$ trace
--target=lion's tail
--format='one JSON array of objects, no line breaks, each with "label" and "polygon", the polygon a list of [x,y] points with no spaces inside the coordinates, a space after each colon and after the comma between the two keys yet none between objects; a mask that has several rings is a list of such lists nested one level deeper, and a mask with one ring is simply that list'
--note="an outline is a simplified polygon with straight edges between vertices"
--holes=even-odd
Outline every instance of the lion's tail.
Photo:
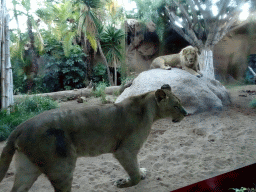
[{"label": "lion's tail", "polygon": [[0,182],[2,181],[5,176],[11,162],[14,154],[15,152],[15,145],[14,143],[17,137],[16,134],[11,134],[7,142],[5,147],[4,148],[0,157]]}]

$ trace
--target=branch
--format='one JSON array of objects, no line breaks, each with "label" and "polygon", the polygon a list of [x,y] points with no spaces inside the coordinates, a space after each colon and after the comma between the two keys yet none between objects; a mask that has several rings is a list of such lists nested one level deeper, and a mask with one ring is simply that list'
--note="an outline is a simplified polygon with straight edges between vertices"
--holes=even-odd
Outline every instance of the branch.
[{"label": "branch", "polygon": [[241,3],[230,13],[229,12],[229,16],[226,17],[228,18],[223,19],[218,21],[218,29],[213,40],[214,41],[213,44],[215,44],[220,40],[231,30],[233,29],[231,28],[237,19],[239,15],[240,11],[241,13],[240,7]]},{"label": "branch", "polygon": [[222,0],[220,3],[219,10],[220,8],[220,10],[217,16],[215,17],[218,18],[223,14],[224,14],[225,10],[229,4],[231,0]]},{"label": "branch", "polygon": [[183,24],[183,27],[187,33],[187,34],[180,28],[179,27],[175,25],[175,17],[178,18],[178,17],[171,12],[166,5],[165,9],[166,7],[167,14],[169,15],[169,19],[172,21],[170,23],[172,27],[173,27],[175,31],[183,37],[191,44],[194,46],[198,46],[196,47],[201,48],[202,46],[202,41],[198,39],[193,30],[187,25],[185,27]]},{"label": "branch", "polygon": [[191,1],[193,0],[187,0],[187,2],[189,5],[191,9],[193,16],[193,24],[198,23],[199,23],[198,20],[198,19],[194,5],[195,4]]},{"label": "branch", "polygon": [[[221,31],[221,32],[218,33],[220,34],[217,34],[216,37],[216,40],[220,40],[230,31],[232,26],[236,20],[238,16],[236,16],[232,18]],[[219,37],[218,39],[217,39],[218,35],[220,36]]]},{"label": "branch", "polygon": [[195,28],[196,24],[198,24],[198,28],[197,32],[199,35],[203,33],[203,29],[204,29],[200,21],[198,20],[197,11],[196,11],[194,2],[191,0],[187,0],[187,2],[189,5],[191,9],[193,16],[193,24],[192,28],[195,32]]},{"label": "branch", "polygon": [[171,19],[170,23],[171,25],[177,33],[186,39],[189,43],[194,44],[193,40],[183,32],[184,31],[175,24],[175,20],[173,16],[175,15],[172,15],[170,10],[169,10],[167,6],[165,6],[167,14],[168,14],[170,21]]},{"label": "branch", "polygon": [[207,26],[207,24],[206,19],[207,21],[210,17],[211,18],[210,12],[203,10],[198,0],[194,0],[195,4],[196,4],[200,11],[203,16],[205,22],[205,26]]},{"label": "branch", "polygon": [[191,19],[188,13],[185,9],[183,5],[180,3],[174,0],[174,2],[180,9],[184,17],[184,19],[185,17],[188,23],[189,27],[190,29],[192,25],[192,23]]},{"label": "branch", "polygon": [[223,18],[220,18],[221,15],[223,15],[227,7],[231,0],[223,0],[221,1],[219,6],[220,10],[217,16],[216,17],[217,20],[216,20],[211,32],[216,33],[212,35],[210,40],[210,38],[208,39],[212,42],[213,42],[215,38],[215,40],[216,40],[220,33],[223,21]]}]

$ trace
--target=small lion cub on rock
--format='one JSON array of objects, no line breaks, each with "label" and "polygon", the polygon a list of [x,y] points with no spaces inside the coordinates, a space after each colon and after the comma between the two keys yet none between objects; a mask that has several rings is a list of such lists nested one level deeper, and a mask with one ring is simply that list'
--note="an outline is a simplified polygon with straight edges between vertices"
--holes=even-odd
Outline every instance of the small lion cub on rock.
[{"label": "small lion cub on rock", "polygon": [[140,170],[137,158],[137,154],[149,135],[152,123],[157,120],[162,118],[171,117],[173,122],[179,122],[188,114],[181,105],[180,101],[171,91],[171,87],[165,83],[160,89],[137,96],[130,97],[117,104],[113,104],[90,106],[78,109],[68,109],[64,110],[56,109],[44,112],[18,126],[10,135],[0,157],[0,182],[3,179],[7,171],[15,152],[16,164],[16,170],[14,184],[11,192],[21,192],[28,191],[40,175],[44,173],[50,181],[55,190],[59,192],[70,192],[72,184],[73,174],[75,167],[77,158],[84,156],[96,156],[106,153],[112,153],[129,175],[129,179],[121,179],[115,182],[115,185],[120,188],[130,187],[139,183],[146,175],[146,170],[142,168]]},{"label": "small lion cub on rock", "polygon": [[200,77],[204,75],[201,73],[199,69],[198,54],[198,50],[196,47],[190,46],[188,46],[184,48],[177,54],[174,54],[162,56],[160,56],[154,59],[151,64],[151,69],[158,68],[169,70],[173,68],[172,67],[180,68],[190,73],[191,74],[196,76],[200,78]]}]

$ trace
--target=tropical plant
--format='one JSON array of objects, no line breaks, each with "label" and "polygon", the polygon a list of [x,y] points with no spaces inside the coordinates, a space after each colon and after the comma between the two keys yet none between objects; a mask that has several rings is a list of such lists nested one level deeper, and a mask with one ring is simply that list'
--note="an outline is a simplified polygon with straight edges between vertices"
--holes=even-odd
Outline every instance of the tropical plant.
[{"label": "tropical plant", "polygon": [[93,72],[90,78],[91,78],[94,83],[105,82],[108,84],[109,84],[108,79],[106,66],[104,64],[100,63],[96,64],[93,68]]},{"label": "tropical plant", "polygon": [[100,22],[97,13],[96,15],[96,11],[100,9],[104,4],[99,0],[78,0],[78,3],[83,3],[79,7],[81,17],[80,18],[78,25],[78,29],[81,39],[83,36],[84,42],[84,46],[87,50],[86,42],[87,38],[89,41],[91,46],[94,50],[95,51],[98,49],[101,56],[103,60],[103,62],[106,67],[108,76],[108,80],[111,85],[113,85],[113,81],[110,72],[108,63],[106,58],[102,50],[100,40],[100,36],[99,34],[103,31],[103,27]]},{"label": "tropical plant", "polygon": [[84,87],[84,82],[86,75],[86,66],[84,61],[86,56],[80,46],[72,46],[69,57],[66,57],[62,48],[61,44],[56,41],[54,47],[46,46],[47,53],[43,56],[46,63],[46,73],[44,77],[44,82],[49,91],[54,91],[65,90],[75,88],[80,88]]},{"label": "tropical plant", "polygon": [[102,45],[103,51],[105,54],[110,67],[114,67],[115,78],[115,85],[117,85],[117,66],[118,62],[121,62],[123,56],[122,55],[122,49],[121,42],[123,39],[125,34],[124,33],[121,29],[117,29],[113,26],[109,26],[100,34],[100,38],[102,42]]},{"label": "tropical plant", "polygon": [[2,141],[6,139],[12,131],[17,126],[28,119],[46,110],[57,108],[58,106],[57,102],[53,101],[51,98],[45,97],[34,96],[32,97],[24,97],[20,99],[18,99],[14,105],[12,107],[10,111],[10,115],[7,115],[7,110],[2,110],[0,113],[0,120],[1,118],[0,125],[0,141]]},{"label": "tropical plant", "polygon": [[36,12],[37,16],[43,20],[45,24],[47,24],[48,28],[53,34],[58,41],[62,43],[65,55],[67,58],[70,54],[70,50],[72,49],[74,39],[77,34],[77,25],[75,21],[79,19],[79,13],[74,11],[74,7],[71,1],[65,1],[65,0],[62,2],[57,4],[53,4],[48,2],[45,3],[46,7],[47,8],[42,8],[37,10]]},{"label": "tropical plant", "polygon": [[[33,78],[37,76],[38,68],[38,61],[40,57],[39,53],[43,50],[43,45],[44,43],[38,27],[38,22],[34,18],[31,12],[31,7],[30,0],[13,0],[12,2],[14,7],[13,12],[14,10],[14,17],[16,21],[17,27],[16,31],[11,32],[11,41],[12,43],[10,49],[11,59],[17,73],[16,73],[14,78],[23,76],[23,80],[19,78],[24,83],[28,86],[24,90],[29,89],[27,90],[32,90],[35,83]],[[23,16],[27,17],[27,29],[26,33],[21,33],[19,21],[18,16]],[[21,11],[17,9],[18,6],[22,7]],[[24,89],[19,86],[18,90]],[[14,63],[13,61],[18,62]]]},{"label": "tropical plant", "polygon": [[101,82],[96,86],[96,90],[92,92],[95,96],[96,97],[100,97],[103,104],[107,102],[106,97],[105,88],[106,90],[107,84],[105,82]]},{"label": "tropical plant", "polygon": [[256,108],[256,99],[253,99],[249,104],[251,108]]}]

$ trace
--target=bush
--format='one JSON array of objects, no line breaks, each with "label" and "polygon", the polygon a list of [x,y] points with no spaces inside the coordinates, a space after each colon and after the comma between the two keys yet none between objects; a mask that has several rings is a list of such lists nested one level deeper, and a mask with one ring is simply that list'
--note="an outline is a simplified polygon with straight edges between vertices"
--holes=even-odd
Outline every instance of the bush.
[{"label": "bush", "polygon": [[91,78],[94,83],[106,82],[110,83],[108,81],[107,69],[105,65],[101,63],[99,63],[93,67],[93,72],[91,76]]},{"label": "bush", "polygon": [[57,108],[58,106],[57,102],[53,101],[52,99],[47,97],[34,96],[32,97],[27,97],[20,99],[12,106],[11,110],[10,115],[8,115],[6,110],[2,110],[0,113],[0,141],[2,141],[6,139],[9,135],[15,128],[17,126],[23,122],[29,119],[46,110],[51,110],[49,109]]},{"label": "bush", "polygon": [[66,57],[62,49],[58,50],[60,49],[55,50],[56,48],[49,49],[47,54],[44,55],[44,58],[47,62],[46,69],[46,73],[44,78],[44,82],[46,86],[49,90],[50,92],[64,90],[69,90],[73,88],[80,88],[84,87],[84,81],[86,77],[86,70],[85,55],[82,50],[80,46],[75,46],[71,49],[71,53],[69,57]]},{"label": "bush", "polygon": [[94,96],[97,97],[101,97],[101,99],[102,103],[106,103],[107,102],[106,97],[105,88],[106,90],[107,84],[105,82],[101,82],[96,86],[96,90],[94,91],[93,92]]},{"label": "bush", "polygon": [[249,103],[250,107],[255,108],[256,108],[256,99],[254,99]]},{"label": "bush", "polygon": [[230,189],[235,190],[235,192],[255,192],[256,190],[252,188],[253,189],[242,187],[240,189],[236,188],[231,188],[228,190],[232,190]]}]

